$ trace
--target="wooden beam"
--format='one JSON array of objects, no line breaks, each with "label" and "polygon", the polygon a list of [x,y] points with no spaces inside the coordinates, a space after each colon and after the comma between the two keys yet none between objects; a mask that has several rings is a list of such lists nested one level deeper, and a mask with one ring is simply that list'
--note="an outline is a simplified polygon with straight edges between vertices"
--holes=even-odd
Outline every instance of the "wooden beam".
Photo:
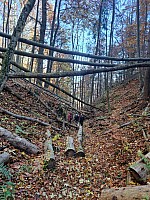
[{"label": "wooden beam", "polygon": [[26,152],[26,153],[31,154],[38,154],[40,151],[39,147],[38,147],[30,142],[24,138],[19,137],[18,135],[14,133],[13,135],[9,130],[8,132],[8,130],[1,127],[0,128],[0,138],[2,138],[6,140],[12,145],[18,149],[19,149]]},{"label": "wooden beam", "polygon": [[[58,86],[44,79],[40,78],[39,77],[40,80],[46,83],[52,87],[55,88],[68,96],[69,96],[74,99],[84,104],[85,105],[90,106],[88,107],[94,108],[100,110],[100,109],[88,103],[87,103],[76,97],[71,94]],[[24,67],[17,64],[16,62],[12,61],[11,60],[11,64],[12,64],[18,68],[26,72],[30,72],[30,70],[29,70]],[[4,55],[0,54],[0,58],[3,58],[3,56]]]},{"label": "wooden beam", "polygon": [[102,190],[100,199],[103,200],[143,200],[147,198],[145,197],[150,197],[150,187],[149,185],[146,185],[142,186],[138,186],[124,187],[118,188],[106,189]]},{"label": "wooden beam", "polygon": [[[15,50],[14,53],[18,55],[30,57],[35,58],[45,59],[53,61],[62,62],[69,63],[73,63],[85,65],[94,66],[101,67],[99,66],[103,67],[106,66],[104,67],[108,66],[107,67],[117,66],[116,64],[102,63],[91,62],[78,60],[66,58],[62,58],[54,57],[47,55],[38,54],[28,53],[29,52]],[[0,47],[0,51],[2,52],[6,52],[8,50],[5,48]]]},{"label": "wooden beam", "polygon": [[[105,56],[101,56],[85,53],[75,51],[71,51],[67,50],[54,47],[44,44],[42,44],[38,42],[33,41],[25,39],[26,38],[19,38],[19,40],[17,41],[23,42],[23,43],[35,46],[42,47],[46,49],[47,49],[61,53],[66,54],[72,55],[76,55],[84,57],[92,58],[93,59],[104,60],[121,61],[150,61],[150,58],[123,58],[113,57]],[[3,37],[10,39],[11,37],[11,35],[1,32],[0,31],[0,36]]]},{"label": "wooden beam", "polygon": [[126,65],[122,65],[115,67],[110,68],[96,69],[85,70],[77,71],[68,71],[64,72],[50,73],[30,73],[32,72],[26,73],[12,73],[7,74],[9,78],[52,78],[67,77],[78,76],[82,76],[92,74],[100,73],[105,72],[116,71],[128,69],[132,68],[141,67],[150,67],[150,63],[136,63],[138,64]]}]

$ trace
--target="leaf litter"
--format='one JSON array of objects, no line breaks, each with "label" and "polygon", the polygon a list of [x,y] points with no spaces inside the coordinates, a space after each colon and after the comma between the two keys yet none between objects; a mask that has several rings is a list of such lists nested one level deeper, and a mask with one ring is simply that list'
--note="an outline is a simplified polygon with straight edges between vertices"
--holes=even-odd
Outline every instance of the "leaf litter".
[{"label": "leaf litter", "polygon": [[[92,199],[100,199],[101,190],[105,188],[118,187],[126,186],[127,175],[128,167],[139,158],[137,154],[138,150],[145,151],[145,140],[143,136],[142,129],[148,133],[150,132],[150,121],[145,117],[140,117],[145,107],[145,102],[139,98],[138,80],[131,80],[128,84],[114,88],[110,95],[111,112],[107,112],[107,103],[102,111],[96,111],[90,115],[93,116],[85,121],[83,132],[84,132],[83,145],[85,153],[85,158],[77,157],[66,157],[64,153],[66,148],[66,139],[68,135],[72,136],[74,139],[76,150],[78,146],[77,139],[77,130],[73,128],[68,127],[64,130],[58,132],[49,127],[53,135],[53,145],[59,149],[55,151],[56,163],[56,168],[52,171],[44,169],[44,150],[45,134],[47,130],[47,126],[42,126],[34,122],[17,119],[6,114],[0,113],[1,120],[0,125],[15,133],[16,131],[19,136],[24,137],[38,146],[42,151],[39,155],[35,156],[26,154],[16,149],[5,141],[0,142],[1,145],[7,145],[6,149],[11,155],[11,161],[8,165],[13,176],[12,180],[15,185],[15,200],[30,199],[40,199],[44,200],[49,199],[73,199],[77,200]],[[52,125],[58,128],[62,129],[62,124],[57,121],[55,115],[45,108],[38,99],[29,94],[25,88],[21,89],[13,82],[9,80],[8,85],[24,99],[24,101],[19,100],[7,91],[2,91],[0,106],[12,112],[24,115],[30,117],[37,118],[46,122],[53,122]],[[46,104],[52,105],[61,103],[54,98],[41,93],[40,97]],[[96,105],[101,103],[97,100]]]}]

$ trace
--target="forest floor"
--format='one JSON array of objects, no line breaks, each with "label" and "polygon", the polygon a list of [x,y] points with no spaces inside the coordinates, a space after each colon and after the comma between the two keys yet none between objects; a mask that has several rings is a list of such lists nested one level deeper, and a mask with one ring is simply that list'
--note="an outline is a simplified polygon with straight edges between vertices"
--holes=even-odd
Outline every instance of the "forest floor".
[{"label": "forest floor", "polygon": [[[101,190],[105,188],[118,187],[126,186],[127,175],[128,167],[134,162],[140,159],[138,155],[139,150],[146,154],[146,148],[145,139],[143,136],[143,132],[150,134],[150,117],[142,115],[149,102],[145,102],[140,98],[139,83],[136,79],[116,87],[110,91],[110,101],[111,111],[108,113],[106,100],[97,101],[95,106],[103,108],[103,111],[95,111],[88,115],[89,119],[85,120],[83,130],[84,134],[83,145],[85,153],[85,157],[65,157],[66,139],[68,135],[74,138],[75,147],[77,150],[77,129],[68,126],[63,130],[61,121],[57,121],[54,108],[61,103],[59,99],[43,91],[35,91],[31,85],[20,80],[10,81],[6,85],[19,95],[19,98],[6,89],[0,95],[0,107],[17,114],[39,119],[52,124],[52,126],[43,126],[31,121],[25,120],[21,120],[0,111],[0,126],[27,139],[38,146],[41,150],[40,154],[36,155],[29,155],[15,148],[6,141],[0,140],[0,146],[6,145],[8,147],[0,153],[5,151],[11,154],[11,162],[7,165],[12,175],[12,181],[15,185],[15,199],[17,200],[60,199],[66,200],[71,199],[79,200],[90,199],[100,199]],[[48,128],[53,136],[53,142],[58,151],[55,152],[56,162],[56,168],[52,171],[44,169],[44,150],[45,134]],[[0,175],[0,181],[2,184],[5,180]],[[61,128],[61,131],[54,130],[53,127]],[[138,184],[133,180],[128,184]],[[42,102],[48,105],[49,109],[45,107]],[[39,97],[37,97],[37,92]]]}]

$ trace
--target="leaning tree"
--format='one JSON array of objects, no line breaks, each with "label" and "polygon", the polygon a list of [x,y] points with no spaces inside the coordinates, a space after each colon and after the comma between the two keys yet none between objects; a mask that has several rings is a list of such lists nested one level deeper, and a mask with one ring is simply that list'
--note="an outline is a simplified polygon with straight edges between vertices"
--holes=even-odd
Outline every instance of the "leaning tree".
[{"label": "leaning tree", "polygon": [[8,46],[8,48],[4,55],[3,62],[2,60],[2,65],[0,73],[0,90],[1,92],[7,79],[7,73],[9,72],[10,68],[11,61],[14,55],[15,47],[16,49],[17,42],[20,37],[23,30],[24,29],[27,18],[31,11],[35,3],[35,0],[28,0],[23,9],[18,20],[16,27],[15,27],[11,37],[10,42]]}]

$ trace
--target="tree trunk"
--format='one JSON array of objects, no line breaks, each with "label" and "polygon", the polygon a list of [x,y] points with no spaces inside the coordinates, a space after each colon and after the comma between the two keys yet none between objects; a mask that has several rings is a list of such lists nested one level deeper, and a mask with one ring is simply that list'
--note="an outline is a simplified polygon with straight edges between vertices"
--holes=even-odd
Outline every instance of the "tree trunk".
[{"label": "tree trunk", "polygon": [[140,57],[140,20],[139,13],[140,9],[139,0],[137,0],[136,14],[137,22],[137,57]]},{"label": "tree trunk", "polygon": [[[139,14],[140,10],[140,4],[139,0],[137,0],[136,12],[137,24],[137,57],[141,58],[140,57],[141,53],[140,50],[141,52],[140,48],[141,50],[140,45],[140,12]],[[143,71],[140,67],[139,72],[139,74],[140,86],[141,91],[144,85],[143,75]]]},{"label": "tree trunk", "polygon": [[66,144],[66,148],[65,155],[69,157],[75,156],[76,152],[75,151],[73,140],[73,137],[68,136],[67,139]]},{"label": "tree trunk", "polygon": [[2,112],[15,117],[16,118],[20,119],[27,120],[38,123],[45,126],[49,126],[51,124],[42,121],[34,118],[28,117],[21,115],[15,114],[9,111],[4,109],[1,107],[0,108],[0,112]]},{"label": "tree trunk", "polygon": [[[3,6],[4,4],[3,11],[3,27],[2,25],[3,29],[2,27],[3,34],[5,31],[5,16],[6,8],[6,4],[4,2]],[[5,47],[6,48],[5,42],[6,38],[3,38],[2,41],[2,47]]]},{"label": "tree trunk", "polygon": [[99,199],[104,200],[140,200],[144,199],[143,200],[150,196],[150,186],[148,185],[143,186],[124,187],[118,188],[106,189],[102,190],[101,194],[101,198]]},{"label": "tree trunk", "polygon": [[[46,9],[46,0],[42,0],[42,21],[40,29],[40,38],[39,42],[43,44],[44,44],[45,33],[46,27],[46,21],[47,17],[45,16],[47,16]],[[43,59],[40,59],[39,57],[38,61],[37,72],[42,73],[43,71]],[[44,48],[40,47],[39,50],[39,52],[38,53],[43,55]],[[37,84],[42,85],[42,81],[38,79],[37,80]]]},{"label": "tree trunk", "polygon": [[[33,41],[36,41],[36,37],[37,29],[36,31],[37,27],[39,12],[38,13],[39,8],[39,4],[40,0],[38,0],[37,4],[36,15],[35,23],[34,28],[34,32]],[[31,73],[33,70],[33,68],[34,58],[31,59],[30,68]],[[32,48],[31,53],[33,53],[34,55],[35,47],[33,44]]]},{"label": "tree trunk", "polygon": [[7,12],[7,16],[6,27],[6,31],[5,29],[6,33],[8,33],[9,35],[10,27],[10,13],[12,9],[12,0],[8,0],[8,6],[7,4],[8,7]]},{"label": "tree trunk", "polygon": [[[143,96],[145,100],[148,100],[150,97],[150,68],[147,68],[146,70],[144,82],[144,92]],[[148,57],[150,57],[150,27],[149,29],[148,44]]]},{"label": "tree trunk", "polygon": [[110,37],[109,45],[109,49],[108,56],[112,56],[113,44],[113,36],[114,26],[115,12],[115,0],[113,0],[113,10],[111,24]]},{"label": "tree trunk", "polygon": [[[77,76],[82,76],[92,74],[100,73],[104,72],[117,71],[131,68],[142,67],[150,67],[150,64],[148,63],[139,63],[135,64],[129,65],[124,65],[115,67],[95,69],[90,69],[79,71],[67,71],[63,72],[41,73],[30,73],[32,72],[26,73],[10,73],[7,75],[11,78],[48,78],[46,77],[55,78]],[[107,91],[107,85],[106,83],[105,88]],[[105,79],[107,82],[107,77],[105,75]]]},{"label": "tree trunk", "polygon": [[150,97],[150,68],[147,68],[146,71],[144,83],[144,91],[143,96],[145,100],[148,100]]},{"label": "tree trunk", "polygon": [[[50,46],[53,46],[54,47],[56,39],[57,34],[59,27],[59,20],[60,10],[61,4],[61,0],[59,0],[59,5],[58,2],[58,0],[55,1],[54,11],[52,23],[50,38]],[[53,62],[52,60],[48,60],[47,67],[47,71],[46,71],[47,73],[51,72],[52,68]],[[52,50],[49,51],[49,56],[50,56],[54,57],[53,56],[54,51]],[[57,13],[57,21],[56,30],[55,28],[56,15]],[[49,85],[45,83],[44,87],[47,88]],[[50,82],[50,78],[45,79],[49,82]],[[58,5],[58,12],[57,11],[57,3]]]},{"label": "tree trunk", "polygon": [[0,128],[0,137],[6,140],[12,145],[17,148],[23,151],[24,151],[29,154],[36,154],[40,152],[38,151],[40,151],[38,147],[27,140],[18,136],[17,134],[13,134],[9,131],[8,130],[1,127]]},{"label": "tree trunk", "polygon": [[[103,4],[103,0],[102,0],[100,4],[99,13],[99,21],[97,31],[98,35],[97,36],[96,48],[95,55],[98,55],[99,49],[100,38],[101,28],[102,12]],[[90,104],[92,104],[93,100],[94,85],[95,76],[93,73],[91,83],[91,89],[90,100]],[[96,69],[96,66],[93,68]]]},{"label": "tree trunk", "polygon": [[82,143],[83,141],[83,128],[80,124],[77,136],[78,140],[78,142]]},{"label": "tree trunk", "polygon": [[[149,165],[150,161],[150,152],[147,154],[143,156],[145,157],[141,159],[129,167],[129,168],[131,172],[131,173],[137,182],[141,184],[146,184],[148,178],[150,174],[150,166],[149,168],[150,164]],[[146,159],[147,163],[145,161]]]},{"label": "tree trunk", "polygon": [[[138,58],[134,57],[133,59],[133,57],[129,58],[123,58],[104,56],[95,55],[87,53],[84,53],[76,51],[71,51],[67,50],[54,47],[44,44],[42,44],[38,42],[33,41],[22,38],[19,38],[18,41],[31,45],[37,46],[40,47],[40,46],[47,49],[61,53],[72,55],[82,56],[85,57],[94,59],[103,60],[101,59],[105,60],[120,61],[149,61],[150,61],[150,58],[146,57],[148,58],[140,58],[142,57]],[[0,31],[0,36],[3,37],[9,38],[10,39],[11,37],[12,36],[5,33],[1,32]],[[92,63],[93,66],[104,66],[102,65],[96,65],[99,63]],[[85,63],[81,62],[83,63],[77,63],[80,64],[84,64],[85,66]],[[76,63],[75,61],[74,63]],[[89,65],[88,63],[87,65]]]},{"label": "tree trunk", "polygon": [[36,0],[28,0],[28,1],[22,10],[22,11],[19,18],[16,26],[11,37],[9,45],[7,50],[4,56],[4,58],[2,62],[2,67],[0,73],[0,90],[1,92],[7,79],[6,73],[9,72],[10,68],[10,64],[12,59],[14,55],[15,47],[16,49],[17,42],[20,37],[23,30],[28,16],[34,5],[35,1]]},{"label": "tree trunk", "polygon": [[46,134],[47,136],[47,141],[45,143],[44,147],[45,153],[44,157],[46,162],[46,166],[44,166],[48,169],[52,169],[51,170],[55,168],[55,164],[56,165],[54,152],[52,144],[52,140],[51,135],[49,131],[48,130]]},{"label": "tree trunk", "polygon": [[78,140],[78,144],[79,144],[77,153],[76,154],[77,157],[85,157],[85,155],[84,150],[82,146],[83,138],[83,126],[80,125],[79,128],[77,136]]}]

